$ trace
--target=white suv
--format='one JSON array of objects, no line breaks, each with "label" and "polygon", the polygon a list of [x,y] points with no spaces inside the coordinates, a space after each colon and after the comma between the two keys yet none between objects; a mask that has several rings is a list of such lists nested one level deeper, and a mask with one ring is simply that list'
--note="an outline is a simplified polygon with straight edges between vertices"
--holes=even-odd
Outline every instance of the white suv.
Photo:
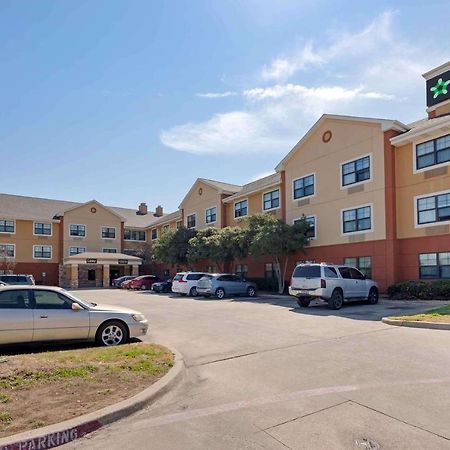
[{"label": "white suv", "polygon": [[193,297],[198,296],[197,287],[198,281],[207,274],[204,272],[180,272],[173,278],[172,287],[172,292],[177,293],[183,296],[189,295]]},{"label": "white suv", "polygon": [[368,300],[370,304],[377,304],[379,297],[379,292],[377,283],[371,279],[367,279],[359,270],[353,267],[322,263],[319,264],[303,264],[297,265],[293,272],[289,289],[289,294],[296,297],[299,306],[308,307],[312,299],[322,299],[326,301],[331,309],[340,309],[345,300],[359,300],[364,299]]}]

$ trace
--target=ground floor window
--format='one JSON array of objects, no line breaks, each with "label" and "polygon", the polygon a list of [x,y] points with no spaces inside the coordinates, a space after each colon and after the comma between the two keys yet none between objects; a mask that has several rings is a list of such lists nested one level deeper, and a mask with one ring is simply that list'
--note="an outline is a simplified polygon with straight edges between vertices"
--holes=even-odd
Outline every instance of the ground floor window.
[{"label": "ground floor window", "polygon": [[442,252],[440,253],[427,253],[419,255],[419,275],[421,279],[450,279],[450,252]]},{"label": "ground floor window", "polygon": [[346,265],[351,266],[356,268],[368,278],[372,278],[372,258],[369,256],[363,256],[359,257],[344,257],[344,264]]},{"label": "ground floor window", "polygon": [[115,248],[103,248],[102,251],[104,253],[117,253],[117,249]]},{"label": "ground floor window", "polygon": [[266,263],[265,266],[265,278],[268,279],[274,279],[276,278],[275,265],[274,263]]},{"label": "ground floor window", "polygon": [[248,274],[248,266],[244,264],[238,264],[237,266],[236,264],[235,273],[236,275],[241,277],[242,278],[246,278]]}]

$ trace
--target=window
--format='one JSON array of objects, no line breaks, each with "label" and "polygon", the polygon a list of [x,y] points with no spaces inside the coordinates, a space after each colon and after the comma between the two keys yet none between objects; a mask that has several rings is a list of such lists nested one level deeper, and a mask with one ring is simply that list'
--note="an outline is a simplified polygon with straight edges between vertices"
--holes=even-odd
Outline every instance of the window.
[{"label": "window", "polygon": [[128,229],[130,228],[125,228],[124,233],[124,240],[135,241],[144,241],[146,240],[145,231],[136,230]]},{"label": "window", "polygon": [[358,270],[354,268],[349,268],[350,274],[352,279],[364,280],[365,278],[365,276]]},{"label": "window", "polygon": [[295,268],[293,275],[294,278],[320,278],[321,276],[321,267],[318,265],[300,265]]},{"label": "window", "polygon": [[70,236],[81,237],[85,237],[86,235],[86,227],[85,225],[71,224],[70,227]]},{"label": "window", "polygon": [[196,224],[196,215],[194,214],[192,214],[187,216],[187,228],[195,228]]},{"label": "window", "polygon": [[417,213],[418,215],[417,220],[419,225],[424,224],[433,223],[450,220],[450,193],[446,193],[444,194],[436,195],[417,199]]},{"label": "window", "polygon": [[265,193],[264,192],[263,199],[263,209],[266,210],[274,209],[279,207],[280,205],[279,192],[278,188],[277,190]]},{"label": "window", "polygon": [[151,238],[152,240],[156,240],[158,237],[157,229],[152,229],[151,232]]},{"label": "window", "polygon": [[326,266],[324,268],[324,276],[327,278],[338,278],[338,276],[335,268],[334,267],[330,267]]},{"label": "window", "polygon": [[266,263],[265,266],[265,278],[268,279],[275,279],[276,277],[275,268],[273,263]]},{"label": "window", "polygon": [[15,245],[13,244],[0,244],[0,257],[9,257],[14,258],[15,256]]},{"label": "window", "polygon": [[180,220],[181,221],[177,221],[176,224],[176,229],[180,229],[182,226],[182,221]]},{"label": "window", "polygon": [[33,248],[33,254],[35,259],[51,259],[52,257],[52,246],[44,245],[34,245]]},{"label": "window", "polygon": [[359,257],[345,257],[344,260],[344,264],[348,265],[349,266],[355,267],[363,274],[368,278],[372,278],[372,258],[369,256],[363,256]]},{"label": "window", "polygon": [[346,267],[340,267],[339,269],[340,275],[341,273],[342,278],[346,279],[350,279],[352,278],[351,275],[350,268]]},{"label": "window", "polygon": [[203,276],[207,274],[204,273],[201,273],[197,274],[189,274],[186,276],[186,280],[191,281],[196,281],[203,277]]},{"label": "window", "polygon": [[371,224],[371,206],[366,206],[358,208],[343,211],[343,233],[349,233],[361,231],[370,230],[372,225]]},{"label": "window", "polygon": [[238,264],[235,269],[235,274],[241,278],[246,278],[248,273],[248,265]]},{"label": "window", "polygon": [[69,256],[71,256],[86,252],[86,248],[84,247],[70,247],[69,250]]},{"label": "window", "polygon": [[117,249],[115,248],[103,248],[102,251],[104,253],[117,253]]},{"label": "window", "polygon": [[51,291],[39,290],[34,291],[35,305],[35,309],[72,309],[72,302],[66,297],[56,292]]},{"label": "window", "polygon": [[217,207],[207,208],[206,211],[205,220],[207,224],[216,222],[217,211]]},{"label": "window", "polygon": [[298,179],[293,181],[293,199],[297,199],[314,195],[314,181],[315,175],[310,175]]},{"label": "window", "polygon": [[3,233],[14,233],[15,231],[15,222],[12,220],[0,220],[0,232]]},{"label": "window", "polygon": [[40,235],[51,236],[52,234],[52,225],[48,223],[34,223],[34,234],[36,235]]},{"label": "window", "polygon": [[138,252],[136,249],[123,249],[123,253],[130,256],[137,256]]},{"label": "window", "polygon": [[248,215],[248,201],[246,200],[241,200],[243,201],[236,202],[234,205],[234,216],[235,218],[244,217]]},{"label": "window", "polygon": [[443,252],[441,253],[428,253],[419,255],[419,275],[421,279],[450,279],[450,252]]},{"label": "window", "polygon": [[420,169],[443,163],[450,161],[450,134],[442,137],[416,145],[416,168]]},{"label": "window", "polygon": [[361,158],[341,165],[342,175],[342,186],[345,186],[361,182],[370,179],[370,155],[365,157]]},{"label": "window", "polygon": [[[306,236],[310,239],[315,239],[316,237],[316,216],[304,216],[304,218],[309,225],[309,229],[306,232]],[[293,222],[294,226],[295,225],[300,223],[302,219],[295,219]]]},{"label": "window", "polygon": [[29,300],[29,291],[25,290],[11,290],[9,291],[5,291],[0,293],[0,309],[22,309],[30,307]]},{"label": "window", "polygon": [[116,229],[113,227],[102,227],[102,230],[101,235],[103,239],[115,239],[116,235]]}]

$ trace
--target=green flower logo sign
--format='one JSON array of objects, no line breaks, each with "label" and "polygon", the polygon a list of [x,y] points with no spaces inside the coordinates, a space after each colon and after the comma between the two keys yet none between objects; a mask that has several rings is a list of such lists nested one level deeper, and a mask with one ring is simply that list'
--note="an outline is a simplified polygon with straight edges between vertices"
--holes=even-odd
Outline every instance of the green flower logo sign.
[{"label": "green flower logo sign", "polygon": [[431,87],[430,91],[434,92],[433,98],[435,99],[436,98],[440,95],[444,95],[448,93],[448,89],[447,88],[450,83],[450,79],[444,82],[441,77],[437,82],[435,86]]}]

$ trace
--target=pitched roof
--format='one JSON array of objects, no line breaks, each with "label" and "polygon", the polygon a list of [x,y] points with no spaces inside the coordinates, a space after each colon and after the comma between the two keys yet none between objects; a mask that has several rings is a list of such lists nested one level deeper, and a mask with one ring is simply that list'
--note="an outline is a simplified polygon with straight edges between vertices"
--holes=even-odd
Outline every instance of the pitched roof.
[{"label": "pitched roof", "polygon": [[241,190],[233,195],[228,197],[223,200],[225,204],[226,203],[233,201],[238,198],[241,198],[247,195],[264,190],[267,188],[280,184],[281,181],[281,177],[279,173],[275,173],[257,180],[251,182],[244,185]]},{"label": "pitched roof", "polygon": [[[36,220],[49,221],[58,215],[62,215],[65,211],[73,209],[83,205],[83,203],[24,196],[0,193],[0,217],[5,218],[24,220]],[[131,227],[146,227],[155,221],[160,218],[156,217],[150,212],[146,215],[137,215],[134,209],[115,207],[106,207],[119,216],[125,219],[125,225]]]},{"label": "pitched roof", "polygon": [[404,133],[394,137],[390,140],[392,144],[396,146],[405,144],[411,142],[415,138],[419,137],[422,135],[427,135],[435,131],[439,131],[443,130],[445,132],[450,133],[450,115],[445,115],[447,116],[443,116],[431,119],[423,119],[410,124],[411,128],[410,130]]},{"label": "pitched roof", "polygon": [[161,217],[155,218],[156,220],[149,225],[149,227],[152,227],[167,223],[177,219],[181,219],[182,217],[182,213],[179,209],[177,211],[167,214]]}]

